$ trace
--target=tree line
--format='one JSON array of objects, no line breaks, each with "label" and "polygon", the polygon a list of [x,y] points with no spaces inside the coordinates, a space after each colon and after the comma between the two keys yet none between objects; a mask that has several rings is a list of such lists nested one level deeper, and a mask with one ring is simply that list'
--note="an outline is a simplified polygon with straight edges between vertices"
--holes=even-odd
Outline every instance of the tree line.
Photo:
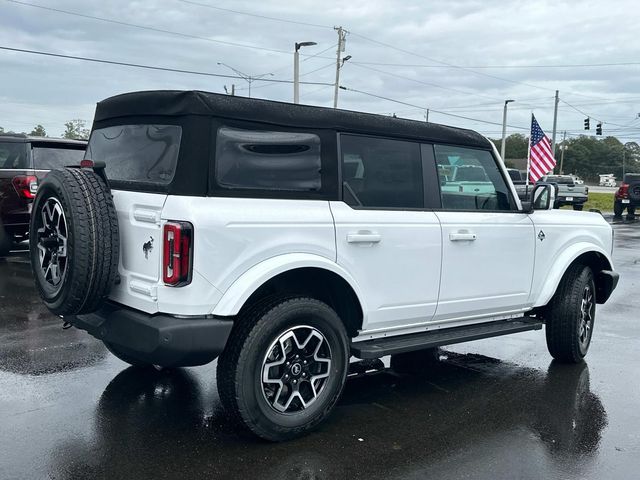
[{"label": "tree line", "polygon": [[[564,158],[562,164],[562,173],[573,174],[590,181],[598,181],[598,174],[614,174],[618,179],[622,179],[623,173],[640,173],[640,145],[636,142],[621,142],[618,138],[611,136],[599,139],[592,136],[582,135],[556,143],[556,157],[557,165],[554,173],[560,173],[561,154],[564,149]],[[512,134],[505,139],[505,162],[508,166],[512,166],[511,159],[526,159],[528,152],[528,137],[522,134]],[[501,139],[491,139],[499,151],[501,147]]]},{"label": "tree line", "polygon": [[[65,129],[61,136],[67,139],[86,140],[89,138],[90,130],[86,125],[86,121],[81,119],[73,119],[64,123]],[[0,133],[16,133],[40,137],[48,137],[47,133],[45,129],[41,124],[37,124],[30,132],[24,132],[5,131],[3,127],[0,127]]]}]

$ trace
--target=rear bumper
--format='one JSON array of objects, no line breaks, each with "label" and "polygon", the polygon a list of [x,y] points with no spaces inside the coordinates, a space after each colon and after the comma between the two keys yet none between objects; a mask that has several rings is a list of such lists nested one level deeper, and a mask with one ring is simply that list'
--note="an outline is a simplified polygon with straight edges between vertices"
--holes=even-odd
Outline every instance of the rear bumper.
[{"label": "rear bumper", "polygon": [[164,314],[151,315],[107,302],[100,310],[90,314],[65,317],[65,320],[101,340],[118,346],[125,353],[141,361],[160,366],[193,366],[205,364],[215,359],[223,350],[233,325],[232,321],[218,318],[200,317],[179,318]]}]

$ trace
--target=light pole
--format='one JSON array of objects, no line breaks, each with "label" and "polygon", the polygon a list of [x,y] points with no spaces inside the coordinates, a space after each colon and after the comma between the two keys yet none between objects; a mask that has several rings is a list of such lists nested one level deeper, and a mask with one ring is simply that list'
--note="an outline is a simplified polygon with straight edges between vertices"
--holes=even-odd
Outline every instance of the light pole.
[{"label": "light pole", "polygon": [[248,82],[248,97],[251,98],[251,83],[256,80],[263,78],[266,76],[273,76],[273,73],[266,73],[255,76],[248,75],[222,62],[217,62],[217,65],[225,66],[226,67],[233,71],[237,74],[243,79]]},{"label": "light pole", "polygon": [[294,61],[294,104],[299,104],[299,50],[301,47],[312,46],[317,45],[317,43],[312,41],[308,41],[304,42],[295,42]]},{"label": "light pole", "polygon": [[501,152],[501,157],[504,163],[505,157],[505,151],[506,133],[507,111],[507,105],[510,103],[516,101],[512,99],[508,99],[510,100],[505,100],[504,104],[503,117],[502,133]]}]

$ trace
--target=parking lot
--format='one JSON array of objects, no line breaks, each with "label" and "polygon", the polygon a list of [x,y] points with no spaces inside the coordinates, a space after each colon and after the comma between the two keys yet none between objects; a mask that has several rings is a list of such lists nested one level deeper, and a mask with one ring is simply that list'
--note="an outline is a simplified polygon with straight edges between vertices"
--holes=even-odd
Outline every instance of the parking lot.
[{"label": "parking lot", "polygon": [[639,340],[640,224],[615,223],[615,262],[622,279],[608,304],[599,307],[593,344],[585,364],[565,366],[551,362],[541,330],[485,340],[444,349],[439,366],[419,375],[398,375],[388,370],[351,378],[335,413],[320,430],[298,441],[271,445],[240,432],[225,418],[215,386],[215,364],[197,368],[160,371],[132,369],[108,353],[99,341],[76,329],[63,330],[61,320],[49,314],[36,294],[26,252],[15,252],[0,265],[0,478],[263,478],[267,479],[410,478],[636,478],[640,463],[640,374],[638,367]]}]

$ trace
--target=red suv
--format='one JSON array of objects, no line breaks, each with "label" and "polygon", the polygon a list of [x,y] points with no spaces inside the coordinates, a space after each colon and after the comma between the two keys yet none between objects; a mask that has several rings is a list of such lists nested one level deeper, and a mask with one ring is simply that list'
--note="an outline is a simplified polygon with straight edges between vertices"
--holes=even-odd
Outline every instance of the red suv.
[{"label": "red suv", "polygon": [[623,181],[615,194],[614,205],[614,218],[620,219],[625,209],[627,209],[627,219],[633,219],[635,216],[635,208],[640,205],[640,173],[625,174]]},{"label": "red suv", "polygon": [[32,202],[37,190],[39,180],[43,178],[49,170],[68,165],[78,165],[83,157],[87,142],[64,139],[56,139],[44,137],[33,137],[17,134],[0,134],[0,256],[6,255],[13,244],[28,238],[29,220]]}]

